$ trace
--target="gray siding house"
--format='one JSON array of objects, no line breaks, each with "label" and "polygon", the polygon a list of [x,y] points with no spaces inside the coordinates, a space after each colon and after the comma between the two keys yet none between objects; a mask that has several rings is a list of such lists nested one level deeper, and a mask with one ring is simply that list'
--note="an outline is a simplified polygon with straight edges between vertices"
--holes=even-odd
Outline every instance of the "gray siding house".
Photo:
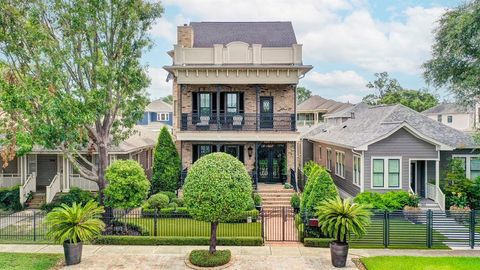
[{"label": "gray siding house", "polygon": [[442,180],[451,158],[463,158],[467,176],[476,176],[477,166],[480,174],[480,159],[477,165],[477,159],[479,153],[471,136],[467,134],[442,124],[402,105],[378,106],[371,107],[365,104],[361,103],[355,106],[333,114],[325,116],[325,123],[302,135],[304,149],[303,153],[310,153],[303,156],[303,162],[313,160],[319,164],[326,167],[331,173],[335,183],[343,196],[354,196],[360,192],[371,191],[383,193],[394,190],[404,190],[434,201],[444,210],[445,197],[440,188]]}]

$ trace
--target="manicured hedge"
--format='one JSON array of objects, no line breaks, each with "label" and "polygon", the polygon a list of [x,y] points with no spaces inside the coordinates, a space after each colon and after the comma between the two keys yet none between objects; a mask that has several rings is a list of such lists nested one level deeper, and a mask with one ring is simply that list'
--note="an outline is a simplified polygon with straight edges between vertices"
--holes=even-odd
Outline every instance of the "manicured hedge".
[{"label": "manicured hedge", "polygon": [[[209,245],[209,237],[164,237],[142,236],[109,236],[105,235],[101,236],[95,240],[94,244],[117,245]],[[218,245],[229,246],[263,246],[263,241],[261,237],[220,237],[216,239]]]},{"label": "manicured hedge", "polygon": [[332,238],[304,238],[304,246],[307,247],[317,247],[328,248],[330,243],[331,242],[335,239]]}]

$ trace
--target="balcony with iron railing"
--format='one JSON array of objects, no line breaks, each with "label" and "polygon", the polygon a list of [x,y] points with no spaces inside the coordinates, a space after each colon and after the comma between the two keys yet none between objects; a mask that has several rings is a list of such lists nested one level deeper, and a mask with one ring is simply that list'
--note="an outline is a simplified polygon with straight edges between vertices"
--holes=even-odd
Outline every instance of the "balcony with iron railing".
[{"label": "balcony with iron railing", "polygon": [[296,121],[295,114],[281,113],[271,113],[265,114],[247,113],[225,114],[226,113],[212,114],[182,113],[180,129],[182,131],[296,131]]}]

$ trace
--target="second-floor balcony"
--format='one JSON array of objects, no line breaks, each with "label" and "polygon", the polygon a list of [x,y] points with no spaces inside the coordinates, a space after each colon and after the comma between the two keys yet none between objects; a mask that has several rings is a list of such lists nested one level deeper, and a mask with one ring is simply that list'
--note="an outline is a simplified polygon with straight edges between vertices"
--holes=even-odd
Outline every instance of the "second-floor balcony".
[{"label": "second-floor balcony", "polygon": [[195,113],[182,113],[180,127],[181,131],[296,131],[296,121],[295,114],[281,113],[218,113],[203,114]]}]

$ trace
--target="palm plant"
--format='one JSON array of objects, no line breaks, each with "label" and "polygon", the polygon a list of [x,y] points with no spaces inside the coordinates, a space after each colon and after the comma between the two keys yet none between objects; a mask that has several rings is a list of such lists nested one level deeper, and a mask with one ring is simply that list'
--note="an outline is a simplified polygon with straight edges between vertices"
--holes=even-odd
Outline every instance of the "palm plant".
[{"label": "palm plant", "polygon": [[352,234],[357,237],[363,236],[366,232],[366,228],[370,223],[370,218],[371,212],[362,205],[353,203],[350,199],[343,200],[339,197],[327,200],[321,203],[317,209],[318,211],[318,221],[322,232],[330,237],[335,238],[338,243],[347,243],[348,235]]},{"label": "palm plant", "polygon": [[104,213],[104,208],[94,201],[88,201],[85,205],[74,203],[71,207],[65,204],[63,204],[59,207],[55,209],[46,216],[46,221],[50,226],[46,235],[58,243],[70,243],[77,244],[77,242],[81,242],[93,240],[97,236],[101,234],[105,227],[105,225],[101,219],[100,221],[100,215]]}]

